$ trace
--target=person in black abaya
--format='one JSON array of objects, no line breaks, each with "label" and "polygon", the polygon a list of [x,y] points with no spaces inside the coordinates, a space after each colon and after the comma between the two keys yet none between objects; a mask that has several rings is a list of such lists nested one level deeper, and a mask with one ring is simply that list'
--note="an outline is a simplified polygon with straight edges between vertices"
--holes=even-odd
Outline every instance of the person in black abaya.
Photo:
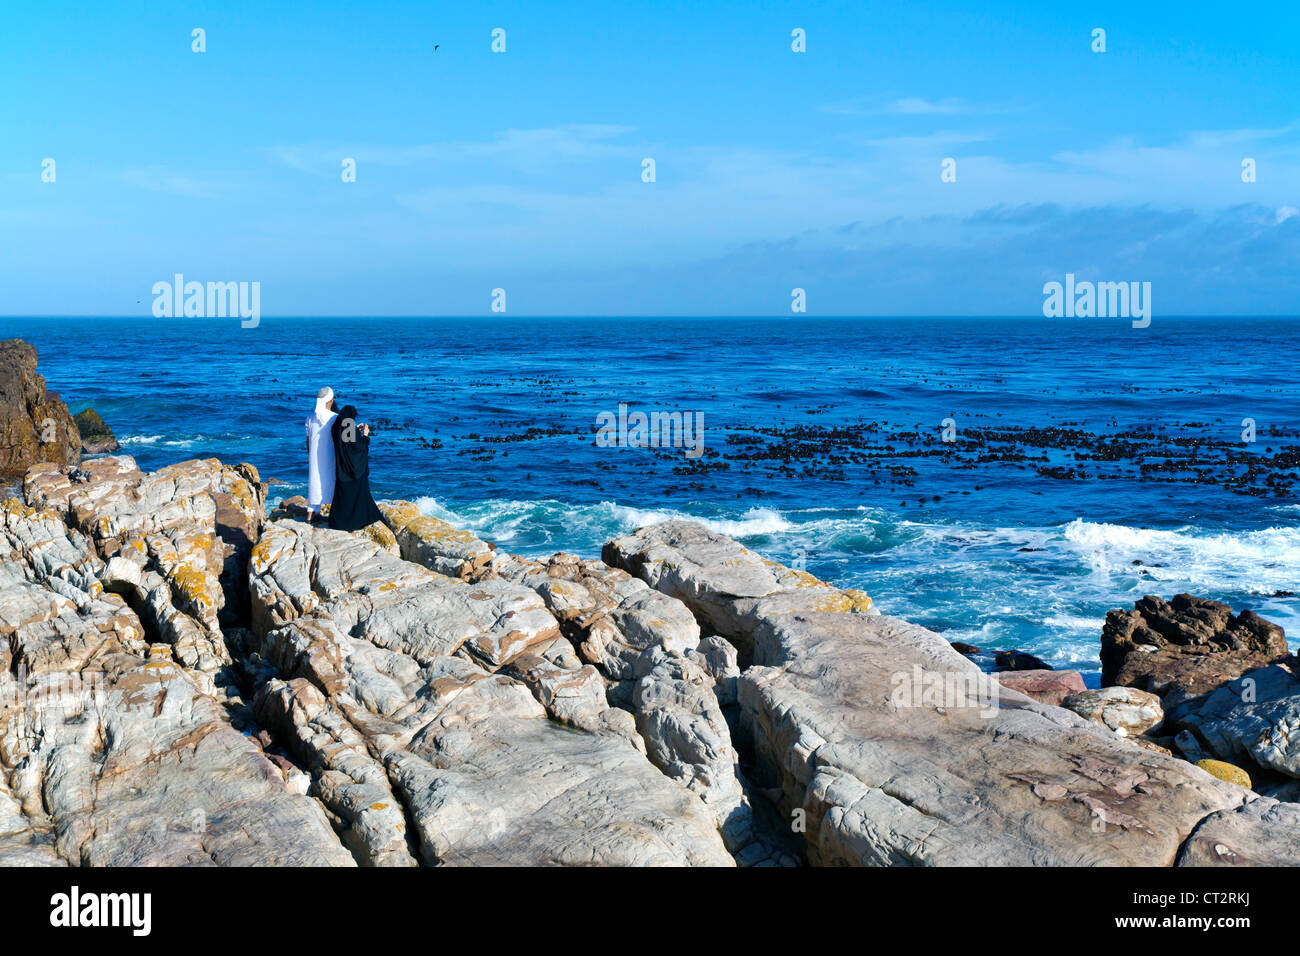
[{"label": "person in black abaya", "polygon": [[329,527],[340,530],[355,531],[382,520],[382,516],[372,496],[369,485],[369,426],[358,424],[356,407],[347,404],[338,413],[332,427],[335,456],[336,477],[333,502],[329,517]]}]

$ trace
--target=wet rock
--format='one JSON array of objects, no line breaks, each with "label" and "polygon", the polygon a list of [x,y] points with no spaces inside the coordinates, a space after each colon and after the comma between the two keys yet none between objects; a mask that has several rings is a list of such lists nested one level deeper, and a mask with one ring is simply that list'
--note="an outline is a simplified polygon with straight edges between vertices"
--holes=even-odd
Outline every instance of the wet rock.
[{"label": "wet rock", "polygon": [[1136,602],[1133,610],[1113,610],[1108,612],[1101,640],[1102,682],[1106,685],[1132,686],[1162,696],[1167,711],[1188,699],[1204,694],[1245,673],[1286,657],[1288,652],[1283,629],[1248,610],[1236,614],[1225,604],[1181,593],[1168,602],[1150,594]]},{"label": "wet rock", "polygon": [[1132,736],[1143,734],[1159,726],[1165,717],[1159,697],[1153,694],[1127,687],[1107,687],[1096,690],[1086,690],[1073,694],[1065,699],[1061,706],[1085,718],[1123,735]]},{"label": "wet rock", "polygon": [[1015,690],[1041,703],[1059,706],[1066,697],[1086,689],[1082,676],[1078,671],[1028,670],[1021,671],[1011,670],[998,673],[998,680],[1001,685]]},{"label": "wet rock", "polygon": [[81,442],[81,450],[83,454],[99,454],[120,451],[120,446],[112,431],[93,408],[88,408],[74,416],[74,420],[77,424]]},{"label": "wet rock", "polygon": [[1017,671],[1048,671],[1053,670],[1050,666],[1037,657],[1018,650],[1011,651],[1000,651],[996,653],[994,671],[998,672]]}]

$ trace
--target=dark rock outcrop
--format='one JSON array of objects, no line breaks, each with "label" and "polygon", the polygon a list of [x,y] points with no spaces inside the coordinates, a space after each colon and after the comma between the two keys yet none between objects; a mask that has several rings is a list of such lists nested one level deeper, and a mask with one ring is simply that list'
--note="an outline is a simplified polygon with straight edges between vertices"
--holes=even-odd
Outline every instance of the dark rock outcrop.
[{"label": "dark rock outcrop", "polygon": [[47,391],[44,378],[37,373],[37,353],[35,347],[19,339],[0,342],[0,476],[19,476],[31,465],[38,462],[52,462],[62,465],[75,465],[81,460],[81,439],[77,425],[58,395]]},{"label": "dark rock outcrop", "polygon": [[1000,651],[996,653],[994,671],[998,672],[1013,671],[1048,671],[1052,670],[1051,666],[1034,656],[1018,650]]},{"label": "dark rock outcrop", "polygon": [[1151,594],[1136,602],[1133,610],[1116,609],[1108,612],[1101,640],[1102,684],[1134,687],[1162,696],[1166,711],[1191,698],[1205,694],[1250,671],[1286,658],[1288,652],[1283,629],[1246,609],[1236,615],[1227,604],[1180,593],[1169,602]]},{"label": "dark rock outcrop", "polygon": [[93,408],[88,408],[74,416],[81,437],[81,450],[83,454],[96,454],[116,452],[121,448],[113,432]]}]

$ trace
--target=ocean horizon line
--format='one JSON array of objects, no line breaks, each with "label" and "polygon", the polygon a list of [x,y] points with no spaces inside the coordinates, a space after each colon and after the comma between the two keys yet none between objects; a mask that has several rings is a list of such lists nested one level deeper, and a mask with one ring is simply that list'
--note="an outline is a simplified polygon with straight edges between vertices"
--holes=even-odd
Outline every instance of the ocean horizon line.
[{"label": "ocean horizon line", "polygon": [[[1003,313],[942,313],[938,314],[870,313],[799,314],[763,313],[688,314],[684,313],[578,313],[440,314],[333,314],[286,313],[261,315],[261,320],[326,319],[386,319],[409,320],[448,319],[482,320],[545,319],[648,319],[715,320],[725,319],[856,320],[889,319],[970,319],[1041,320],[1053,322],[1090,322],[1107,321],[1108,317],[1084,316],[1045,317],[1038,313],[1017,314]],[[125,313],[70,313],[50,314],[0,313],[0,321],[28,319],[137,319],[144,320],[227,323],[231,317],[203,316],[160,317],[149,314]],[[1300,319],[1300,313],[1177,313],[1157,316],[1162,320],[1193,319]]]}]

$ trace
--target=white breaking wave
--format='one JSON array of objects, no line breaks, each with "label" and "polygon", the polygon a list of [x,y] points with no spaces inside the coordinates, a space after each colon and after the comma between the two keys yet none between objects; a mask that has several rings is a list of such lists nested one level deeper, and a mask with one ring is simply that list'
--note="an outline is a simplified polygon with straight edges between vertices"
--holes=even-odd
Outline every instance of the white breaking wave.
[{"label": "white breaking wave", "polygon": [[676,511],[643,510],[606,503],[601,505],[610,504],[616,516],[628,531],[669,520],[681,520],[697,522],[716,532],[732,537],[745,537],[785,532],[792,529],[792,523],[775,510],[751,508],[738,518],[730,519],[703,517]]},{"label": "white breaking wave", "polygon": [[1140,594],[1154,593],[1169,597],[1181,590],[1249,607],[1287,628],[1294,644],[1300,625],[1295,600],[1272,595],[1300,588],[1300,527],[1276,527],[1252,531],[1209,531],[1188,525],[1175,529],[1152,529],[1078,519],[1056,526],[1017,527],[916,520],[873,507],[839,509],[707,508],[639,508],[608,501],[582,505],[554,500],[488,500],[447,507],[432,497],[415,501],[422,513],[435,516],[517,552],[539,558],[563,549],[587,558],[598,555],[605,542],[644,526],[671,519],[689,520],[743,541],[765,555],[788,564],[800,561],[829,583],[866,588],[883,612],[937,626],[948,640],[961,640],[989,649],[1022,648],[1057,665],[1095,671],[1105,611],[1129,605]]},{"label": "white breaking wave", "polygon": [[1105,622],[1104,617],[1091,617],[1067,614],[1049,615],[1043,619],[1043,624],[1048,626],[1071,631],[1078,631],[1096,634],[1100,633]]},{"label": "white breaking wave", "polygon": [[125,446],[136,445],[151,446],[160,444],[169,447],[191,448],[197,443],[210,442],[250,441],[253,436],[245,435],[226,434],[216,435],[195,435],[184,438],[170,438],[161,434],[153,435],[129,435],[118,438],[119,444]]},{"label": "white breaking wave", "polygon": [[555,500],[492,500],[461,507],[460,511],[453,511],[431,497],[421,497],[414,502],[421,512],[502,542],[532,533],[549,538],[565,531],[574,536],[586,531],[599,536],[601,542],[616,534],[629,533],[637,528],[669,520],[684,520],[698,522],[720,533],[739,538],[787,531],[793,527],[791,522],[775,510],[753,508],[737,518],[712,518],[670,509],[640,509],[606,501],[590,505],[575,505]]},{"label": "white breaking wave", "polygon": [[[755,507],[729,515],[695,514],[678,508],[646,509],[606,501],[582,506],[556,500],[493,499],[449,509],[431,496],[415,501],[421,511],[499,542],[584,548],[594,553],[609,539],[664,520],[688,520],[738,539],[765,537],[773,556],[798,553],[848,562],[848,575],[856,584],[855,562],[871,557],[879,559],[878,573],[898,571],[898,564],[940,566],[953,573],[976,571],[991,563],[1050,561],[1060,568],[1125,580],[1113,582],[1128,591],[1167,582],[1180,588],[1270,595],[1279,590],[1300,590],[1300,527],[1280,527],[1238,532],[1201,530],[1189,525],[1174,529],[1152,529],[1078,519],[1053,527],[992,527],[954,522],[923,522],[895,517],[872,507],[850,510],[810,509],[784,511]],[[1057,614],[1046,625],[1080,631],[1099,624],[1093,617]]]},{"label": "white breaking wave", "polygon": [[1300,581],[1300,527],[1279,527],[1239,532],[1209,532],[1186,526],[1176,529],[1147,529],[1075,519],[1064,528],[1064,544],[1095,572],[1132,574],[1139,568],[1149,580],[1185,582],[1188,586],[1212,590],[1238,590],[1256,594],[1270,594],[1279,590],[1293,590]]}]

